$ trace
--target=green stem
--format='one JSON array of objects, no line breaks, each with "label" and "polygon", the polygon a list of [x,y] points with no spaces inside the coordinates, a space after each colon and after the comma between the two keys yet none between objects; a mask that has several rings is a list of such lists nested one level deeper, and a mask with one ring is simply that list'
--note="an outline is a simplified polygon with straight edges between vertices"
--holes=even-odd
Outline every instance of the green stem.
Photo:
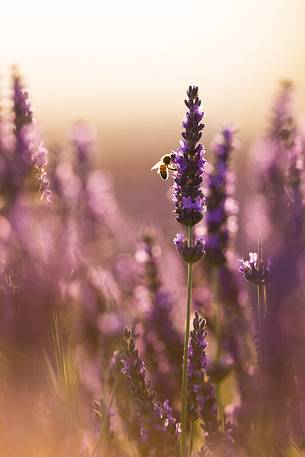
[{"label": "green stem", "polygon": [[258,330],[259,338],[261,338],[262,317],[261,300],[261,289],[259,284],[257,284],[257,304],[258,322]]},{"label": "green stem", "polygon": [[[218,281],[219,277],[217,268],[215,268],[213,272],[213,298],[215,307],[216,315],[215,331],[216,343],[216,347],[215,362],[219,362],[221,355],[221,310],[219,300],[219,290],[218,285],[219,287]],[[219,382],[217,382],[216,387],[216,398],[218,409],[218,414],[222,429],[223,429],[223,411],[221,399],[221,386]]]},{"label": "green stem", "polygon": [[192,457],[193,448],[194,434],[194,421],[191,421],[190,428],[190,444],[189,453],[189,457]]},{"label": "green stem", "polygon": [[[107,414],[111,407],[113,403],[118,384],[117,380],[115,380],[108,406],[105,414],[101,421],[100,425],[100,429],[95,446],[91,454],[90,453],[90,457],[94,457],[98,451],[103,438],[104,432],[104,430],[107,425],[108,418]],[[107,436],[107,443],[111,442],[110,441],[109,438],[111,437]],[[106,430],[107,434],[108,436],[108,430]]]},{"label": "green stem", "polygon": [[[187,369],[188,347],[190,327],[190,313],[191,309],[192,289],[192,264],[188,262],[187,273],[187,300],[186,309],[185,328],[184,345],[183,360],[182,383],[181,394],[182,402],[181,425],[180,455],[180,457],[187,457]],[[191,246],[192,244],[192,227],[190,226],[187,228],[188,232],[188,245]]]}]

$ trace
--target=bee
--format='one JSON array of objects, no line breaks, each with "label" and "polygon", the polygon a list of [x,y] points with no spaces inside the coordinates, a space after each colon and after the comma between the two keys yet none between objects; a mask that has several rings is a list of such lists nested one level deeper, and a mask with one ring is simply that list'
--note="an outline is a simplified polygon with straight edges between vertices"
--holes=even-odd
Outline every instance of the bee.
[{"label": "bee", "polygon": [[160,176],[163,181],[167,180],[169,175],[169,170],[172,171],[176,171],[177,169],[175,165],[171,163],[172,161],[172,157],[170,154],[166,154],[161,157],[160,161],[159,161],[151,168],[151,172],[153,170],[157,170],[157,172]]}]

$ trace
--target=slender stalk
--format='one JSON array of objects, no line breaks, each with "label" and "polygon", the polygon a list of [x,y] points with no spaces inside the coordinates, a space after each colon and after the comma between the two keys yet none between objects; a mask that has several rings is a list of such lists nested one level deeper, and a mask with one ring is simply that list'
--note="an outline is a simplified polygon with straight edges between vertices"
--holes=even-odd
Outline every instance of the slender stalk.
[{"label": "slender stalk", "polygon": [[[221,353],[221,311],[220,307],[219,298],[218,269],[214,267],[213,274],[213,298],[216,314],[216,325],[215,329],[216,345],[216,349],[215,360],[217,363],[220,359]],[[219,419],[221,423],[223,429],[223,410],[221,400],[221,386],[219,382],[216,385],[216,398],[217,402]]]},{"label": "slender stalk", "polygon": [[263,286],[263,291],[264,307],[264,315],[268,314],[267,313],[267,288],[265,283]]},{"label": "slender stalk", "polygon": [[256,287],[257,291],[257,340],[256,347],[258,364],[260,364],[260,357],[262,341],[262,320],[263,318],[261,300],[261,287],[258,283]]},{"label": "slender stalk", "polygon": [[262,314],[261,297],[261,288],[259,284],[257,284],[257,306],[258,324],[258,329],[259,337],[261,337],[261,332],[262,318]]},{"label": "slender stalk", "polygon": [[[101,444],[103,439],[104,431],[104,430],[107,425],[107,420],[108,422],[109,418],[107,415],[113,403],[118,384],[117,380],[116,379],[112,390],[111,395],[106,411],[105,415],[103,416],[100,424],[100,428],[98,436],[96,441],[95,446],[91,454],[90,453],[90,457],[94,457],[99,450]],[[109,443],[108,429],[107,431],[106,429],[107,435],[107,443]]]},{"label": "slender stalk", "polygon": [[[181,394],[182,402],[181,425],[180,455],[180,457],[187,457],[187,395],[187,367],[188,351],[188,347],[190,328],[190,313],[191,309],[192,289],[192,264],[188,262],[187,273],[187,300],[186,309],[185,328],[184,345],[183,360],[182,383]],[[192,244],[192,227],[188,225],[188,243],[190,247]]]},{"label": "slender stalk", "polygon": [[194,421],[191,421],[190,428],[190,444],[189,453],[189,457],[192,457],[193,448],[194,434]]}]

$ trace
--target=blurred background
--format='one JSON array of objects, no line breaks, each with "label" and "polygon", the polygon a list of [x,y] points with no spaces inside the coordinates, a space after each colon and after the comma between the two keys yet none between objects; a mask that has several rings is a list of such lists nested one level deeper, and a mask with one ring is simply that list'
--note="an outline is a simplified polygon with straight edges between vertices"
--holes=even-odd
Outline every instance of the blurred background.
[{"label": "blurred background", "polygon": [[67,131],[75,120],[84,119],[97,128],[98,142],[95,159],[113,173],[118,199],[129,212],[144,222],[152,221],[156,215],[167,218],[172,204],[165,198],[167,185],[162,185],[150,169],[160,156],[177,146],[184,109],[183,99],[189,83],[198,85],[206,114],[205,143],[208,150],[212,138],[225,121],[238,126],[242,147],[238,153],[239,168],[243,168],[248,146],[254,138],[263,133],[269,110],[279,80],[291,79],[295,82],[297,93],[295,108],[299,114],[305,102],[305,0],[193,0],[186,2],[175,0],[144,2],[140,0],[95,1],[77,2],[56,0],[47,4],[33,0],[22,2],[13,0],[2,7],[0,34],[1,45],[0,68],[4,92],[11,64],[16,64],[20,67],[29,90],[37,119],[44,132],[45,141],[49,147],[64,143],[67,138]]}]

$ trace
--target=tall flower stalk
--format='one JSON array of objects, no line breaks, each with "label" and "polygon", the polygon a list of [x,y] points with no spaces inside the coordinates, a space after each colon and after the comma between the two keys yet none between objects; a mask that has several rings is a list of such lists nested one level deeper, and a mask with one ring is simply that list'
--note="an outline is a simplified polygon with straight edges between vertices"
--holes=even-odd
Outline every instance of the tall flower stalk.
[{"label": "tall flower stalk", "polygon": [[10,191],[13,196],[17,195],[31,175],[34,174],[38,182],[41,195],[41,199],[45,199],[48,202],[52,201],[53,195],[50,186],[49,177],[47,172],[48,158],[48,152],[45,147],[35,121],[31,104],[28,93],[23,86],[21,78],[16,69],[15,69],[12,77],[13,81],[13,91],[12,95],[13,107],[13,118],[15,142],[15,159],[13,167],[12,174],[8,179],[14,183],[14,189],[10,183]]},{"label": "tall flower stalk", "polygon": [[171,296],[168,290],[164,287],[160,272],[160,268],[158,258],[160,254],[153,229],[146,228],[143,232],[136,256],[138,262],[142,264],[142,276],[143,284],[148,294],[149,305],[142,322],[143,328],[144,357],[150,371],[154,388],[161,399],[168,398],[172,403],[175,398],[178,388],[180,367],[177,364],[177,355],[179,359],[182,354],[183,344],[183,338],[181,334],[175,327],[171,318],[173,303]]},{"label": "tall flower stalk", "polygon": [[[230,127],[224,127],[216,139],[212,147],[215,157],[215,162],[213,171],[208,174],[207,205],[206,230],[207,230],[206,245],[206,255],[205,259],[211,270],[213,289],[213,295],[215,310],[215,329],[216,349],[215,362],[218,363],[221,355],[221,345],[223,321],[222,308],[219,300],[220,290],[219,278],[220,274],[220,270],[227,262],[227,253],[230,239],[229,222],[230,215],[232,216],[229,203],[234,207],[233,200],[230,194],[230,187],[232,187],[232,176],[229,169],[229,164],[235,145],[235,130]],[[223,420],[223,414],[221,406],[221,387],[219,381],[216,388],[218,408],[221,420]]]},{"label": "tall flower stalk", "polygon": [[181,399],[182,404],[180,454],[181,457],[186,457],[187,453],[187,400],[188,396],[187,375],[188,345],[190,329],[190,323],[192,292],[192,264],[200,259],[204,253],[204,245],[203,240],[197,238],[196,243],[193,237],[193,226],[197,224],[203,218],[204,204],[204,196],[201,188],[205,162],[204,157],[204,148],[199,142],[202,135],[202,130],[205,124],[201,123],[204,114],[200,107],[201,102],[198,96],[198,87],[190,86],[187,92],[187,100],[184,101],[187,108],[187,112],[182,124],[184,129],[180,143],[180,147],[172,154],[172,161],[176,169],[174,180],[173,193],[173,199],[175,206],[174,212],[176,216],[177,221],[187,228],[187,240],[183,234],[178,234],[174,240],[176,246],[180,255],[187,264],[187,295],[183,360]]},{"label": "tall flower stalk", "polygon": [[263,256],[260,238],[259,236],[258,243],[258,253],[254,252],[249,252],[249,260],[244,261],[243,258],[241,261],[240,272],[243,273],[245,279],[250,282],[254,283],[256,285],[257,293],[257,315],[259,343],[259,350],[261,342],[263,325],[264,319],[266,315],[267,309],[267,298],[266,285],[268,277],[269,270],[269,266],[267,262],[263,260]]}]

